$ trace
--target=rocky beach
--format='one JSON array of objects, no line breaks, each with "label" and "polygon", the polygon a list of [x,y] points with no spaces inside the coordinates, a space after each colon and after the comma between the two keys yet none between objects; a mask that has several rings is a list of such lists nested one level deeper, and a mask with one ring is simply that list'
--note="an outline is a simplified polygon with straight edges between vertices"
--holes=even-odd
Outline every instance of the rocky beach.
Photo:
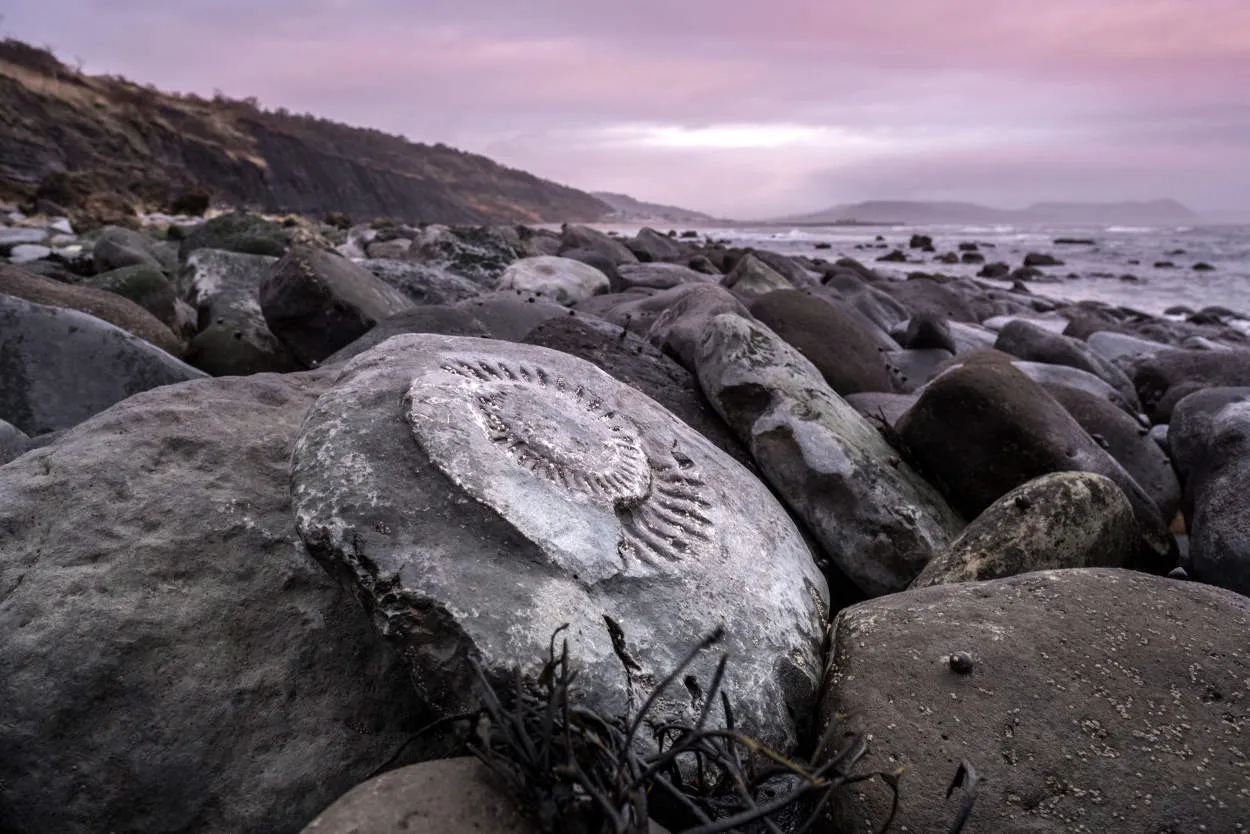
[{"label": "rocky beach", "polygon": [[[1028,252],[892,229],[778,252],[706,231],[503,225],[461,226],[212,211],[202,216],[153,214],[86,231],[50,206],[0,206],[0,832],[168,832],[613,831],[568,826],[552,808],[603,804],[572,765],[525,753],[577,789],[540,804],[467,755],[507,732],[490,700],[551,687],[559,633],[577,670],[574,722],[638,716],[636,734],[601,732],[642,756],[664,751],[666,727],[727,727],[754,742],[741,769],[786,762],[771,778],[715,785],[675,758],[670,782],[646,786],[653,831],[739,831],[910,832],[1240,832],[1250,820],[1250,313],[1219,299],[1157,313],[1097,299],[1065,300],[1053,264],[1092,242],[1030,242]],[[789,790],[799,798],[784,815],[732,824]]]}]

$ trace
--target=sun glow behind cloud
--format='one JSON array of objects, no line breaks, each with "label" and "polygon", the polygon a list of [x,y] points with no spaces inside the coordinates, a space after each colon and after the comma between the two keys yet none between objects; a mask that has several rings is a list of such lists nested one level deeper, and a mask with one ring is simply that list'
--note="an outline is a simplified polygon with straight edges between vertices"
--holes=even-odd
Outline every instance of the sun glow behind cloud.
[{"label": "sun glow behind cloud", "polygon": [[698,128],[664,125],[642,126],[624,126],[608,129],[608,136],[623,143],[655,148],[692,149],[769,149],[796,146],[834,150],[861,149],[869,148],[876,144],[871,138],[840,128],[791,124],[721,124]]}]

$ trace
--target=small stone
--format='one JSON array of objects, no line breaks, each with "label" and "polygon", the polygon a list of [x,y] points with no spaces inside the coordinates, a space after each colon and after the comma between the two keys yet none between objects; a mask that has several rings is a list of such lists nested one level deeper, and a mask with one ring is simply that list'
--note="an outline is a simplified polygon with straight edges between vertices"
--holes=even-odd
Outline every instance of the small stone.
[{"label": "small stone", "polygon": [[1188,574],[1184,567],[1178,566],[1170,571],[1167,575],[1168,578],[1185,581],[1189,579]]},{"label": "small stone", "polygon": [[970,674],[973,669],[973,659],[969,653],[960,651],[951,654],[948,658],[948,663],[951,670],[962,675]]}]

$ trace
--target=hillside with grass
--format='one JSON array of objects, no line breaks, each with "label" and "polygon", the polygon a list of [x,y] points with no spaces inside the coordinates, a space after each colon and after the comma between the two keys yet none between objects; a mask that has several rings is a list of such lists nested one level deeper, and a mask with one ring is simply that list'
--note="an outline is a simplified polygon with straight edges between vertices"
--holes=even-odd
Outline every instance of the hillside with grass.
[{"label": "hillside with grass", "polygon": [[0,47],[0,200],[52,203],[86,223],[115,222],[132,212],[168,209],[209,199],[216,205],[315,215],[337,210],[359,220],[387,216],[408,222],[474,223],[592,221],[607,215],[611,208],[590,195],[443,145],[425,145],[375,130],[348,126],[312,116],[262,109],[256,101],[168,93],[115,76],[88,76],[65,64],[51,51],[8,38]]}]

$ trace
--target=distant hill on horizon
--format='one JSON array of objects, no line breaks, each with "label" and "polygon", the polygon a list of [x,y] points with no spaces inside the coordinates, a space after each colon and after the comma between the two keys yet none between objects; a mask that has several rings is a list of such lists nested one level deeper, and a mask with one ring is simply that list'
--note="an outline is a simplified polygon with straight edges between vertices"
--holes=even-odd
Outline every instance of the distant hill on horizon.
[{"label": "distant hill on horizon", "polygon": [[1149,201],[1089,202],[1039,202],[1021,210],[998,209],[970,202],[878,200],[840,205],[818,212],[781,218],[773,222],[813,224],[853,220],[859,222],[892,222],[927,225],[956,224],[1103,223],[1134,225],[1205,223],[1207,219],[1171,198]]},{"label": "distant hill on horizon", "polygon": [[340,211],[361,222],[385,216],[408,222],[491,223],[597,222],[612,210],[592,195],[442,144],[428,145],[377,130],[351,126],[312,116],[262,108],[255,99],[207,98],[166,92],[116,76],[83,74],[61,62],[53,52],[11,38],[0,40],[0,193],[0,200],[33,201],[41,197],[89,223],[119,222],[134,211],[166,210],[187,192],[207,193],[215,205],[318,216]]},{"label": "distant hill on horizon", "polygon": [[620,222],[624,223],[643,222],[657,222],[722,225],[732,222],[700,212],[673,206],[642,201],[628,195],[610,192],[590,192],[593,196],[610,206],[613,210],[611,215],[601,222]]}]

